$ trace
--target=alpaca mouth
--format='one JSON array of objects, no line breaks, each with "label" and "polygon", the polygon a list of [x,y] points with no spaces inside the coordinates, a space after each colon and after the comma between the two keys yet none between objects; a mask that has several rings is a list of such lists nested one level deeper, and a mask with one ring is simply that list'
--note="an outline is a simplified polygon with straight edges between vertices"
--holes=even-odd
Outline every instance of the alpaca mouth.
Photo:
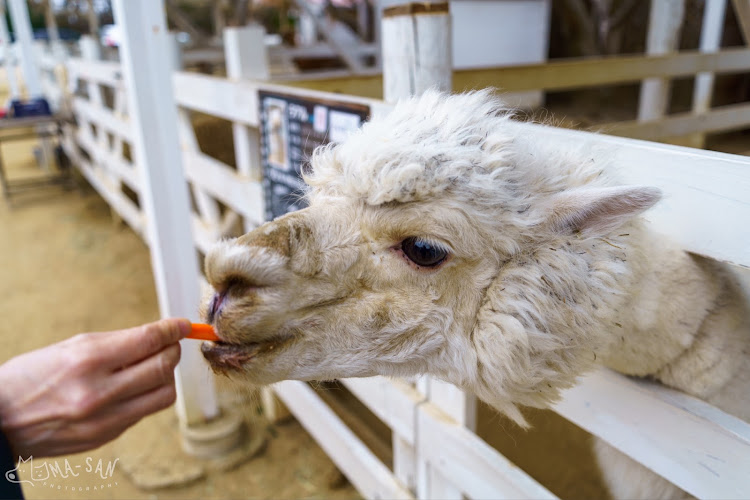
[{"label": "alpaca mouth", "polygon": [[242,370],[245,366],[256,358],[269,355],[270,353],[277,352],[283,346],[290,342],[293,338],[284,336],[262,342],[237,344],[220,341],[211,341],[203,342],[201,346],[201,351],[204,357],[209,363],[213,371],[219,373],[224,373],[234,370]]}]

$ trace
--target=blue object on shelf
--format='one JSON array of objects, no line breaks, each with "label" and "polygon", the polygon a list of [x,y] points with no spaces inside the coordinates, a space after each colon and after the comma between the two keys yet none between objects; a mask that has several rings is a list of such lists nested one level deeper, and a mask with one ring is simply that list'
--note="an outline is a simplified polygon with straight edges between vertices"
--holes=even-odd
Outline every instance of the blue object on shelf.
[{"label": "blue object on shelf", "polygon": [[36,98],[26,101],[21,101],[16,99],[11,102],[12,116],[16,118],[46,116],[51,116],[52,114],[48,101],[44,98]]}]

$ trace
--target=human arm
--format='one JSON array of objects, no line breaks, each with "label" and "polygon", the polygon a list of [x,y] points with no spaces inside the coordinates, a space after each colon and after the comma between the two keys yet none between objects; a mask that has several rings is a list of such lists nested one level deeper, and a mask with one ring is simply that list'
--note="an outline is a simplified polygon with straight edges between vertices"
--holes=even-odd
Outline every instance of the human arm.
[{"label": "human arm", "polygon": [[125,330],[77,335],[61,342],[13,358],[0,366],[0,428],[7,438],[16,456],[53,456],[79,452],[98,447],[120,435],[123,431],[147,415],[167,407],[175,401],[174,370],[180,358],[179,340],[191,332],[190,322],[180,319],[168,319]]}]

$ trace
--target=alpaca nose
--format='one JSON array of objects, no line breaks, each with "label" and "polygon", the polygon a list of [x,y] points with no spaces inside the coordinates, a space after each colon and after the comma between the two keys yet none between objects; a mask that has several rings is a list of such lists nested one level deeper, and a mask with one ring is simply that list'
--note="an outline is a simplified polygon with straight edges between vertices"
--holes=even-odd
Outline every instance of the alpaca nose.
[{"label": "alpaca nose", "polygon": [[288,266],[290,250],[289,236],[290,230],[287,224],[279,224],[275,221],[260,227],[238,239],[216,243],[206,257],[205,266],[205,275],[210,285],[218,292],[223,292],[231,286],[241,288],[261,288],[280,284],[288,278]]}]

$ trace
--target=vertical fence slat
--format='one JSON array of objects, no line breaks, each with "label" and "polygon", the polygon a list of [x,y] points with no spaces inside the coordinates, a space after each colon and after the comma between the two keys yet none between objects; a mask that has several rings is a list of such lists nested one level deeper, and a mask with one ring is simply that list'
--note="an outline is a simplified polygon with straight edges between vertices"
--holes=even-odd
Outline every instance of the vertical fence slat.
[{"label": "vertical fence slat", "polygon": [[[678,47],[685,7],[685,0],[660,0],[651,2],[647,43],[647,55],[654,55],[665,54],[674,51]],[[670,84],[668,80],[663,78],[647,78],[642,83],[639,102],[638,119],[644,121],[658,119],[664,115],[668,105]]]},{"label": "vertical fence slat", "polygon": [[[716,52],[720,46],[724,23],[727,0],[706,0],[700,40],[700,51],[704,53]],[[714,74],[709,72],[704,72],[696,75],[693,95],[692,108],[693,114],[699,115],[707,112],[710,107],[713,94]],[[693,134],[687,138],[686,145],[697,148],[704,148],[705,134]]]},{"label": "vertical fence slat", "polygon": [[[115,0],[113,4],[115,17],[124,34],[124,42],[120,48],[123,71],[128,90],[129,112],[134,134],[134,154],[142,175],[141,201],[146,214],[153,270],[157,288],[160,310],[162,317],[179,316],[196,319],[200,298],[198,267],[190,225],[190,208],[176,126],[177,116],[172,87],[172,66],[169,55],[167,32],[162,2],[150,0]],[[200,352],[198,342],[183,341],[181,362],[176,371],[178,394],[177,409],[182,423],[188,426],[202,423],[219,415],[219,411],[212,376]]]}]

